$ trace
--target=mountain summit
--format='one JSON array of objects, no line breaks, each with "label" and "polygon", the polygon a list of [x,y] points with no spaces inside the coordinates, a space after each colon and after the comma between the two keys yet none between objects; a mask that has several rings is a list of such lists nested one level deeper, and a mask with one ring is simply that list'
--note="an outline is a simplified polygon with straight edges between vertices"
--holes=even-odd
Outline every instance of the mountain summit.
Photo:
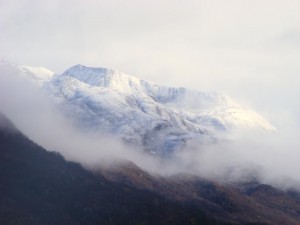
[{"label": "mountain summit", "polygon": [[[128,143],[138,146],[155,155],[166,157],[183,148],[189,140],[196,140],[201,143],[212,142],[217,142],[233,131],[239,129],[256,129],[260,131],[275,131],[274,127],[257,113],[251,110],[244,108],[224,94],[215,91],[207,92],[196,91],[180,87],[168,87],[155,84],[111,69],[86,67],[82,65],[77,65],[67,69],[62,75],[54,75],[46,69],[35,69],[31,67],[21,67],[22,73],[40,86],[42,90],[52,97],[65,115],[74,120],[77,126],[86,132],[97,134],[111,134],[119,136]],[[35,77],[39,78],[37,83]]]}]

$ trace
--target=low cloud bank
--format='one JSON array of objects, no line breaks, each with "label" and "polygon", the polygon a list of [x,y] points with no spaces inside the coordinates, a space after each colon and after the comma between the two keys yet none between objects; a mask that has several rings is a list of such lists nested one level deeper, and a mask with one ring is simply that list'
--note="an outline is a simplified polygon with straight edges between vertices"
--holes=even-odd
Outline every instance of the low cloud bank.
[{"label": "low cloud bank", "polygon": [[171,160],[162,160],[145,153],[141,150],[124,144],[118,138],[110,136],[94,137],[80,132],[71,121],[62,115],[51,100],[20,75],[17,68],[6,63],[0,62],[0,111],[6,115],[21,131],[34,141],[49,150],[60,152],[66,159],[81,162],[85,167],[93,168],[100,166],[108,166],[120,160],[128,160],[149,171],[166,175],[182,172],[186,172],[221,181],[228,182],[244,181],[252,177],[258,179],[262,182],[274,185],[283,188],[296,188],[300,190],[300,176],[299,171],[300,145],[298,128],[291,128],[271,134],[264,134],[240,130],[228,141],[217,144],[200,144],[195,141],[190,142],[184,150],[178,152]]},{"label": "low cloud bank", "polygon": [[242,132],[230,141],[224,142],[223,143],[200,146],[195,142],[189,143],[186,149],[178,153],[178,157],[181,159],[182,165],[185,170],[208,178],[212,178],[220,181],[229,182],[238,182],[249,181],[249,179],[256,179],[264,183],[275,185],[284,189],[291,188],[296,188],[300,190],[300,176],[299,171],[300,167],[299,163],[300,155],[300,143],[297,137],[298,132],[294,130],[287,133],[279,133],[263,134],[251,132]]}]

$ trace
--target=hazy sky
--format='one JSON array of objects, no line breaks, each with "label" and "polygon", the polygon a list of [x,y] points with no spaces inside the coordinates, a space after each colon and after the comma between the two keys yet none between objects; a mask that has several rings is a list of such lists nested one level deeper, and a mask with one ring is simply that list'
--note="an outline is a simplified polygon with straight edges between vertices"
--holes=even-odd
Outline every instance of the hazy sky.
[{"label": "hazy sky", "polygon": [[[58,73],[75,64],[84,64],[90,66],[108,67],[165,85],[183,86],[198,89],[214,89],[224,92],[247,105],[252,106],[274,123],[279,125],[293,121],[300,125],[300,37],[300,0],[189,0],[185,1],[173,0],[97,0],[0,0],[0,57],[22,64],[46,67]],[[280,121],[278,117],[290,119]]]}]

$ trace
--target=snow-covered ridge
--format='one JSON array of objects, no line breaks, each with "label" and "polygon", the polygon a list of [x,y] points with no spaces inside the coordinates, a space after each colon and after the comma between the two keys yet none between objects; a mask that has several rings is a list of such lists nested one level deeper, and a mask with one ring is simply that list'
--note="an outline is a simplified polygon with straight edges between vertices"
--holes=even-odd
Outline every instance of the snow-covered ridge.
[{"label": "snow-covered ridge", "polygon": [[111,69],[86,67],[82,65],[75,65],[60,75],[53,75],[53,73],[43,69],[37,69],[30,67],[25,67],[29,78],[43,88],[54,100],[62,111],[77,124],[80,129],[100,135],[106,133],[122,137],[127,142],[139,146],[156,155],[165,157],[177,150],[183,148],[188,140],[196,139],[202,142],[219,142],[232,131],[238,129],[254,129],[265,132],[275,131],[274,127],[260,115],[252,110],[244,108],[224,94],[215,91],[207,92],[196,91],[180,87],[168,87],[155,84]]},{"label": "snow-covered ridge", "polygon": [[176,98],[179,94],[184,94],[186,89],[182,88],[170,88],[156,85],[148,81],[138,79],[138,78],[110,69],[102,68],[96,68],[86,67],[82,65],[77,65],[65,71],[62,75],[65,76],[69,76],[74,78],[89,85],[94,86],[110,88],[119,92],[144,94],[155,97],[155,96],[159,96],[172,99]]},{"label": "snow-covered ridge", "polygon": [[150,97],[157,102],[166,104],[167,103],[175,103],[182,108],[188,107],[190,109],[195,109],[203,107],[207,107],[218,104],[219,106],[238,105],[228,97],[221,93],[215,91],[207,92],[194,91],[181,87],[168,87],[155,84],[149,81],[143,80],[137,78],[111,69],[86,67],[82,65],[77,65],[65,71],[62,75],[72,77],[91,86],[109,88],[118,92],[123,92],[129,94],[137,94]]}]

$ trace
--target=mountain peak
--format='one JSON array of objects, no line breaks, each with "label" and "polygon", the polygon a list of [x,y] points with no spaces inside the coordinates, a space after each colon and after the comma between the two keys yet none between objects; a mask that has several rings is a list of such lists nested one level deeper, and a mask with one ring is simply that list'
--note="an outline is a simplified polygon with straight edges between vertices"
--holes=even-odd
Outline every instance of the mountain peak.
[{"label": "mountain peak", "polygon": [[110,85],[112,81],[126,75],[114,70],[105,68],[95,67],[89,67],[79,64],[78,64],[66,70],[62,75],[65,76],[71,77],[76,79],[91,86],[101,86],[103,87],[112,86]]},{"label": "mountain peak", "polygon": [[90,67],[80,64],[76,64],[78,65],[75,65],[66,70],[63,74],[68,75],[72,74],[73,73],[86,72],[90,72],[92,71],[96,73],[107,73],[111,72],[110,73],[114,71],[114,70],[106,68],[98,67]]},{"label": "mountain peak", "polygon": [[95,67],[87,67],[79,64],[72,67],[65,71],[62,75],[63,76],[71,77],[91,86],[95,86],[105,88],[109,88],[115,90],[119,92],[125,92],[129,93],[139,91],[137,92],[142,92],[141,82],[145,82],[137,78],[120,72],[112,69]]}]

